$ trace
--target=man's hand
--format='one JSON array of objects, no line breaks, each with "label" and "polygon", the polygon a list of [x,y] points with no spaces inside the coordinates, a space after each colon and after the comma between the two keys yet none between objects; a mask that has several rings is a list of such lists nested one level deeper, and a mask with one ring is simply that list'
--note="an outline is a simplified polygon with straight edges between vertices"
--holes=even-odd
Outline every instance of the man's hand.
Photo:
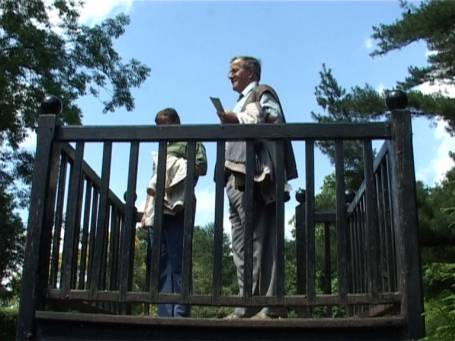
[{"label": "man's hand", "polygon": [[230,124],[231,124],[239,123],[236,113],[232,112],[218,112],[218,115],[220,119],[221,123]]}]

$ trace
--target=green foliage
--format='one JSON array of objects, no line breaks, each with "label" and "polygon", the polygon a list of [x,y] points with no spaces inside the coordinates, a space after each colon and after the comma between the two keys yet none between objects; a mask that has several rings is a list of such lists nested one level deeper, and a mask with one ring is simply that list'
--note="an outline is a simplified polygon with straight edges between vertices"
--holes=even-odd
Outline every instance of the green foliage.
[{"label": "green foliage", "polygon": [[146,265],[147,259],[148,237],[148,230],[140,228],[136,230],[135,245],[135,251],[133,277],[133,291],[140,291],[145,290],[146,286]]},{"label": "green foliage", "polygon": [[453,35],[455,11],[455,2],[448,0],[443,1],[422,1],[418,7],[405,1],[401,1],[401,6],[403,10],[402,17],[390,25],[382,24],[373,27],[374,34],[371,36],[378,41],[378,48],[372,52],[372,56],[383,55],[394,50],[400,49],[414,42],[421,40],[426,42],[430,51],[435,52],[428,56],[429,65],[425,67],[410,67],[409,71],[410,75],[403,84],[405,88],[409,88],[427,81],[441,80],[445,80],[454,84],[455,74],[455,67],[453,60],[455,49],[455,36]]},{"label": "green foliage", "polygon": [[[367,85],[363,88],[359,87],[352,88],[349,94],[343,87],[339,85],[332,73],[332,70],[323,64],[323,68],[320,74],[320,83],[315,89],[315,95],[318,103],[324,111],[323,114],[311,112],[313,119],[320,123],[364,123],[373,120],[382,116],[385,110],[383,98],[371,86]],[[345,172],[347,188],[354,189],[359,188],[363,178],[363,147],[360,141],[344,141],[343,146]],[[328,156],[333,165],[335,163],[335,149],[333,141],[318,141],[317,143],[322,152]]]},{"label": "green foliage", "polygon": [[18,291],[17,278],[20,272],[20,268],[23,261],[24,255],[25,234],[23,225],[19,216],[13,212],[13,199],[6,193],[0,190],[0,229],[1,233],[0,244],[0,303],[7,303],[13,299],[17,295]]},{"label": "green foliage", "polygon": [[[113,47],[113,39],[119,38],[125,31],[125,26],[129,24],[128,16],[121,14],[92,27],[83,26],[78,22],[81,5],[80,1],[56,1],[52,3],[40,1],[22,1],[8,0],[0,2],[0,64],[4,71],[0,75],[0,111],[2,115],[0,130],[2,141],[5,136],[14,148],[25,137],[25,128],[36,128],[39,104],[47,92],[62,98],[64,105],[63,121],[74,124],[80,123],[81,111],[74,101],[87,93],[98,97],[100,89],[104,89],[111,95],[103,101],[105,112],[111,111],[120,106],[125,106],[129,110],[134,109],[134,101],[130,91],[131,87],[138,87],[146,78],[151,70],[134,59],[125,65]],[[51,21],[48,14],[54,10],[60,19],[58,23]]]},{"label": "green foliage", "polygon": [[8,308],[4,307],[0,307],[0,340],[14,340],[16,332],[16,324],[18,313],[18,308],[16,307]]},{"label": "green foliage", "polygon": [[285,239],[285,246],[284,244],[285,250],[285,295],[293,295],[297,294],[297,275],[296,252],[296,244],[294,239],[290,240]]},{"label": "green foliage", "polygon": [[[435,255],[442,261],[441,256],[447,261],[455,262],[455,248],[452,246],[455,245],[455,228],[454,230],[455,218],[454,212],[455,204],[455,167],[446,174],[446,178],[439,184],[431,188],[427,188],[420,182],[417,183],[417,192],[419,220],[419,228],[421,245],[425,248],[433,248]],[[445,250],[445,256],[440,253]],[[427,256],[432,257],[429,253]]]},{"label": "green foliage", "polygon": [[[425,41],[432,52],[428,56],[428,65],[421,67],[409,66],[409,75],[404,81],[398,82],[397,87],[408,91],[409,107],[414,115],[419,116],[423,115],[431,119],[439,117],[448,122],[448,129],[451,134],[455,134],[455,99],[448,97],[442,93],[426,94],[416,90],[415,87],[427,82],[433,83],[455,85],[455,63],[453,62],[455,54],[455,38],[454,32],[455,2],[448,0],[441,1],[433,0],[421,1],[417,7],[405,1],[401,1],[402,17],[391,24],[380,24],[373,27],[372,38],[377,41],[377,49],[372,52],[371,56],[382,56],[394,50],[401,49],[416,41]],[[321,73],[321,81],[315,92],[318,103],[328,114],[324,115],[312,113],[314,119],[320,122],[361,122],[381,117],[386,110],[384,100],[385,94],[381,94],[368,84],[351,88],[349,92],[337,83],[330,71],[324,64]],[[328,145],[321,145],[322,151],[326,153],[333,159],[333,153]],[[355,157],[358,147],[348,147],[347,156],[351,158],[350,153],[353,152]],[[354,161],[347,164],[347,170],[356,165]]]},{"label": "green foliage", "polygon": [[[213,280],[212,276],[213,270],[213,247],[214,225],[211,223],[203,227],[196,226],[193,231],[193,292],[199,294],[211,294]],[[222,265],[222,291],[223,295],[237,295],[238,291],[236,276],[236,272],[231,253],[229,237],[224,233],[223,238]]]},{"label": "green foliage", "polygon": [[[455,2],[450,0],[438,1],[434,0],[420,2],[418,6],[401,0],[402,17],[391,24],[381,24],[374,26],[372,38],[376,40],[378,45],[377,49],[372,52],[372,56],[384,55],[391,51],[403,48],[414,42],[423,41],[427,43],[428,49],[433,52],[428,55],[428,65],[421,67],[409,66],[409,76],[402,82],[397,85],[407,91],[426,82],[438,82],[444,84],[455,84],[455,65],[454,61],[455,51],[454,19],[455,15]],[[441,94],[431,95],[424,95],[418,91],[410,95],[410,106],[416,108],[420,113],[431,117],[440,116],[448,122],[451,133],[455,133],[455,100]]]},{"label": "green foliage", "polygon": [[453,288],[455,288],[455,263],[440,263],[432,262],[424,265],[423,270],[423,277],[424,289],[425,297],[430,298],[437,297],[445,291],[449,291]]},{"label": "green foliage", "polygon": [[[194,294],[202,294],[209,295],[212,293],[213,283],[213,248],[214,224],[211,223],[203,227],[195,227],[193,231],[193,290]],[[224,233],[223,238],[222,265],[222,295],[238,295],[238,288],[236,275],[236,271],[231,254],[229,237]],[[192,309],[192,317],[222,317],[228,315],[232,310],[232,308],[222,307],[203,307],[194,306]]]},{"label": "green foliage", "polygon": [[319,122],[366,122],[372,119],[378,118],[382,116],[385,109],[385,105],[382,96],[375,91],[371,86],[367,84],[363,87],[355,86],[349,92],[339,84],[332,74],[332,70],[323,64],[320,73],[320,82],[315,88],[315,95],[318,103],[329,116],[312,112],[313,118]]},{"label": "green foliage", "polygon": [[150,69],[133,58],[125,64],[113,47],[114,40],[121,36],[129,22],[128,16],[121,14],[92,27],[88,27],[79,23],[79,14],[84,1],[62,0],[49,1],[1,0],[0,5],[0,207],[1,227],[0,232],[2,244],[0,250],[0,281],[14,274],[13,269],[20,265],[23,242],[23,227],[18,216],[14,212],[18,208],[27,206],[34,156],[18,147],[30,132],[36,129],[40,104],[46,94],[52,94],[61,98],[63,102],[62,122],[72,124],[81,124],[82,113],[76,102],[81,96],[89,94],[96,97],[100,97],[104,105],[104,113],[123,106],[130,111],[135,107],[131,89],[139,86],[148,76]]},{"label": "green foliage", "polygon": [[422,340],[427,341],[451,341],[455,339],[455,294],[443,295],[436,298],[425,301],[425,304],[426,337]]},{"label": "green foliage", "polygon": [[324,177],[323,184],[322,189],[321,187],[321,192],[316,195],[315,199],[316,205],[316,209],[321,210],[333,210],[336,206],[336,181],[335,174],[333,173]]},{"label": "green foliage", "polygon": [[411,113],[415,116],[424,116],[430,119],[433,119],[439,117],[448,123],[448,132],[453,136],[455,132],[455,99],[447,97],[440,93],[428,94],[424,94],[419,91],[408,91],[408,97],[409,107],[412,109]]}]

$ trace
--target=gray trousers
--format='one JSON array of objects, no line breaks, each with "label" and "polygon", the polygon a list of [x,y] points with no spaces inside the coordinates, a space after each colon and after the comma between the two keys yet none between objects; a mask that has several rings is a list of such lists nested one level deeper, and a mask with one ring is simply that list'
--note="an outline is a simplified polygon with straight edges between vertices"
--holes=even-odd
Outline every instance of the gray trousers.
[{"label": "gray trousers", "polygon": [[[276,202],[265,204],[259,191],[255,190],[254,198],[253,221],[253,273],[252,294],[258,296],[276,296],[277,292],[276,264],[277,259],[276,252],[276,232],[277,228],[276,219]],[[244,192],[237,190],[232,185],[229,181],[226,189],[229,202],[229,217],[231,224],[232,241],[233,259],[236,266],[239,289],[239,295],[243,296],[244,282],[244,239],[245,217]],[[260,312],[270,316],[285,316],[287,312],[281,307],[265,307],[261,309],[260,307],[237,307],[234,312],[237,316],[248,317]]]}]

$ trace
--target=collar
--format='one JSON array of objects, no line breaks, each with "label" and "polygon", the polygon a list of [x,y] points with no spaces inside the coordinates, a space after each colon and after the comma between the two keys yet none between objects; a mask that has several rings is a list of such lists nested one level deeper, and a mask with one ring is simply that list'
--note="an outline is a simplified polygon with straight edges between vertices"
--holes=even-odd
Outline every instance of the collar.
[{"label": "collar", "polygon": [[247,95],[253,91],[258,85],[258,82],[256,81],[252,81],[254,82],[249,83],[241,93],[244,96],[242,97],[247,97]]}]

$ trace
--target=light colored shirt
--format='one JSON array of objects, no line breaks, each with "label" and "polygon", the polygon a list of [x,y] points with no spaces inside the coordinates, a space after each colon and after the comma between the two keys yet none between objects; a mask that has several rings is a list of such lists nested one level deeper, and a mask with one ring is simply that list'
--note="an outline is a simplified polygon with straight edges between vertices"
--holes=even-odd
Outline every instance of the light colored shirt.
[{"label": "light colored shirt", "polygon": [[[243,95],[237,102],[232,111],[236,114],[239,124],[255,124],[269,122],[283,122],[282,118],[283,116],[280,105],[271,94],[265,92],[259,99],[259,103],[250,103],[245,106],[246,103],[259,83],[255,81],[249,84],[241,93]],[[275,198],[275,192],[274,194],[272,167],[270,158],[264,150],[258,151],[264,154],[258,158],[266,162],[261,165],[260,172],[255,174],[253,178],[255,182],[260,184],[261,192],[263,198],[266,203],[274,202]],[[233,160],[225,159],[225,168],[239,174],[246,174],[245,162],[237,162]],[[228,181],[228,186],[238,187],[244,181],[244,177],[237,175],[231,175]],[[241,148],[245,151],[245,142],[239,141],[226,141],[226,151],[230,148]],[[292,190],[287,182],[285,185],[285,191],[289,192]]]},{"label": "light colored shirt", "polygon": [[[166,162],[166,167],[164,201],[164,214],[170,215],[174,215],[182,211],[184,206],[185,184],[185,180],[187,172],[187,160],[173,155],[167,155]],[[147,197],[144,212],[143,222],[145,226],[152,226],[154,222],[155,195],[157,178],[156,169],[157,160],[155,155],[153,162],[152,171],[153,174],[149,181],[147,188]]]},{"label": "light colored shirt", "polygon": [[242,113],[242,109],[245,103],[254,90],[258,86],[258,82],[254,81],[249,84],[242,92],[243,97],[237,102],[232,111],[236,114],[240,124],[253,124],[274,121],[278,118],[282,117],[282,114],[280,106],[273,97],[268,93],[264,93],[259,100],[259,103],[250,103]]}]

